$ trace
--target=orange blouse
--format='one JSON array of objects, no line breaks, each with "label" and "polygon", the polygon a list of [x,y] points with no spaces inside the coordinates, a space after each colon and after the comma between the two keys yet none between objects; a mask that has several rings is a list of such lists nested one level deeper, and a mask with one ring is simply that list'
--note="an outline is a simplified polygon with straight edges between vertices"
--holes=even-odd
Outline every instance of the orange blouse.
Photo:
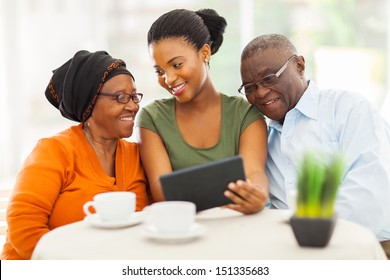
[{"label": "orange blouse", "polygon": [[15,185],[7,211],[7,218],[8,228],[5,245],[1,254],[1,259],[30,259],[33,251],[39,239],[47,232],[57,227],[82,220],[85,216],[82,205],[93,198],[95,194],[111,191],[130,191],[136,193],[137,201],[136,211],[142,210],[148,203],[148,197],[146,191],[146,177],[140,159],[137,144],[128,142],[123,139],[119,140],[116,153],[116,178],[110,177],[104,172],[96,154],[83,133],[81,124],[69,128],[53,137],[41,139],[26,160],[22,169],[17,176]]}]

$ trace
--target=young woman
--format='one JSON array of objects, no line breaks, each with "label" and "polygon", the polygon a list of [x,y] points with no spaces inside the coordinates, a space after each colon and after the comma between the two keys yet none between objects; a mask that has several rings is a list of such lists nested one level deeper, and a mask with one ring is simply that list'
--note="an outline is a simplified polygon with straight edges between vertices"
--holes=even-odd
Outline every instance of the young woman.
[{"label": "young woman", "polygon": [[165,200],[158,180],[161,175],[183,168],[240,154],[243,158],[247,181],[239,181],[229,184],[228,188],[234,192],[226,191],[225,195],[234,202],[226,207],[245,213],[254,213],[264,208],[268,195],[268,182],[264,169],[266,158],[266,141],[267,137],[266,124],[262,115],[241,97],[228,96],[219,92],[214,86],[209,75],[210,56],[217,52],[222,43],[226,20],[211,9],[206,9],[195,12],[183,9],[177,9],[164,14],[153,23],[148,33],[148,44],[159,84],[171,94],[172,98],[155,101],[141,110],[138,120],[140,151],[142,161],[150,184],[152,196],[155,201]]}]

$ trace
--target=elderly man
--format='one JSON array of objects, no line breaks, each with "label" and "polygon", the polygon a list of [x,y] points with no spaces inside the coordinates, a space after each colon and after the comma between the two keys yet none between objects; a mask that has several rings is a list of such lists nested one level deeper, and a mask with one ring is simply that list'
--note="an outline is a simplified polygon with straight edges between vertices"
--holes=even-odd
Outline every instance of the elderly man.
[{"label": "elderly man", "polygon": [[305,58],[299,55],[295,47],[287,37],[276,34],[270,34],[256,37],[243,50],[241,58],[241,76],[243,84],[238,91],[246,96],[249,102],[270,119],[269,126],[267,172],[270,182],[270,199],[272,208],[288,208],[287,193],[295,189],[297,180],[297,169],[303,152],[309,148],[328,153],[341,151],[346,158],[347,167],[336,201],[336,211],[340,217],[356,222],[372,230],[381,243],[388,257],[390,256],[390,127],[365,98],[358,94],[343,90],[324,90],[317,87],[314,82],[305,78]]}]

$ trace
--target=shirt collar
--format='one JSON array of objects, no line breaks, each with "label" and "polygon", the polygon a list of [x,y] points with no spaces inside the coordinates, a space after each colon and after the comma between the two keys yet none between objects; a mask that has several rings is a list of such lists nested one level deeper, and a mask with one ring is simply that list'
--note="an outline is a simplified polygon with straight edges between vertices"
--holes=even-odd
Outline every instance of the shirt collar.
[{"label": "shirt collar", "polygon": [[[308,82],[308,86],[295,107],[290,111],[297,110],[306,117],[317,120],[318,116],[319,90],[320,89],[316,86],[314,82],[309,80]],[[273,120],[269,120],[269,126],[281,131],[283,126],[277,121]]]},{"label": "shirt collar", "polygon": [[308,82],[308,86],[307,88],[301,97],[296,106],[294,109],[296,109],[309,118],[317,120],[318,116],[318,112],[319,94],[319,90],[317,86],[313,82],[309,80]]}]

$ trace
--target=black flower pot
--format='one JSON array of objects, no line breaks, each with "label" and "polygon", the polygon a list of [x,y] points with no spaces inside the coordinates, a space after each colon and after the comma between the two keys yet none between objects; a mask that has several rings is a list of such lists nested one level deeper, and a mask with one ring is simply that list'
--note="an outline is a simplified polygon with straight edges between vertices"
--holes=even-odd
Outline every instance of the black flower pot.
[{"label": "black flower pot", "polygon": [[305,247],[325,247],[328,243],[332,236],[337,219],[335,214],[332,218],[308,218],[292,216],[290,219],[290,224],[296,239],[299,245]]}]

